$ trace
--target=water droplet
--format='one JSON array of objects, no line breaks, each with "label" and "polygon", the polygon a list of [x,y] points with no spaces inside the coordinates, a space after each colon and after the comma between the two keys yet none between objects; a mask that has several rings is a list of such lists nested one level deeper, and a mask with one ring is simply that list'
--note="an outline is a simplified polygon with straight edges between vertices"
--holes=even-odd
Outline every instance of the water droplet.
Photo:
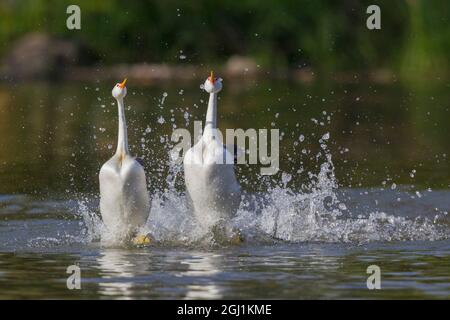
[{"label": "water droplet", "polygon": [[161,107],[164,103],[165,101],[165,100],[168,95],[167,92],[164,92],[162,96],[162,98],[160,102]]},{"label": "water droplet", "polygon": [[286,185],[292,178],[292,176],[290,174],[283,172],[281,178],[284,185],[286,186]]},{"label": "water droplet", "polygon": [[161,124],[165,123],[165,119],[161,116],[160,116],[157,121],[160,125]]}]

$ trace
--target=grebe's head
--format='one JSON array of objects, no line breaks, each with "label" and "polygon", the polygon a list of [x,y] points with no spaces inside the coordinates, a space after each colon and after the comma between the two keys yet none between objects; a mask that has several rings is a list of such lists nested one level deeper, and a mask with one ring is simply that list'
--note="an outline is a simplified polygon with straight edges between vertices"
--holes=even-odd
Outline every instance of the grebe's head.
[{"label": "grebe's head", "polygon": [[222,79],[220,78],[215,78],[213,73],[211,70],[211,73],[209,77],[206,80],[204,84],[204,88],[206,92],[211,93],[215,93],[219,92],[222,88]]},{"label": "grebe's head", "polygon": [[127,93],[127,89],[125,85],[127,80],[126,78],[125,78],[122,83],[117,83],[114,87],[112,91],[112,96],[117,99],[125,97]]}]

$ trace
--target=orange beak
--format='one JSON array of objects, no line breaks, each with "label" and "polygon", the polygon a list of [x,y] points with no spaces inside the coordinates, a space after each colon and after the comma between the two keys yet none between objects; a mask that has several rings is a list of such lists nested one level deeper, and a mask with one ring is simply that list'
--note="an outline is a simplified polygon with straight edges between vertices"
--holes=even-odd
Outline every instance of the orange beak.
[{"label": "orange beak", "polygon": [[211,71],[210,76],[209,78],[208,78],[211,83],[214,84],[215,83],[215,79],[214,76],[213,71]]},{"label": "orange beak", "polygon": [[127,81],[127,78],[125,78],[122,83],[119,84],[120,89],[121,88],[124,88]]}]

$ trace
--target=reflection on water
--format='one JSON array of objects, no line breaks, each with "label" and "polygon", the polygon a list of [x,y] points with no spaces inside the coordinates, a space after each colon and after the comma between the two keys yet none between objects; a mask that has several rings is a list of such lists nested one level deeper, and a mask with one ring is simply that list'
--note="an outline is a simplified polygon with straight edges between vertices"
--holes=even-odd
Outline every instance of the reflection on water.
[{"label": "reflection on water", "polygon": [[[199,253],[193,258],[184,260],[182,263],[188,265],[188,271],[180,273],[180,276],[207,278],[214,278],[222,272],[221,267],[221,263],[223,263],[222,257],[220,254],[208,253]],[[199,281],[195,281],[196,284],[191,284],[187,286],[188,290],[185,297],[187,299],[218,299],[222,298],[220,287],[212,281],[209,283],[202,283]]]},{"label": "reflection on water", "polygon": [[140,260],[137,260],[133,263],[127,259],[127,252],[119,249],[107,249],[102,251],[98,259],[99,276],[101,276],[98,293],[102,296],[118,296],[122,298],[128,298],[132,296],[134,279],[138,274],[143,273],[147,270],[147,265]]},{"label": "reflection on water", "polygon": [[[121,299],[140,298],[187,299],[236,298],[245,299],[258,298],[262,299],[365,298],[450,298],[450,247],[448,241],[433,242],[422,242],[373,244],[365,246],[326,244],[307,244],[235,247],[201,251],[194,249],[154,248],[150,249],[103,249],[92,246],[84,247],[81,254],[79,248],[67,247],[60,253],[45,253],[54,250],[50,248],[24,254],[0,253],[0,298],[72,298]],[[80,265],[82,279],[81,290],[67,290],[66,285],[66,267],[75,263]],[[380,266],[382,274],[382,290],[368,290],[366,286],[367,275],[366,268],[373,264]]]},{"label": "reflection on water", "polygon": [[[221,286],[215,283],[217,281],[216,276],[220,276],[224,272],[221,268],[222,260],[222,255],[216,252],[188,252],[174,253],[179,260],[178,262],[172,257],[161,257],[159,248],[156,253],[116,248],[114,249],[102,249],[96,259],[95,269],[98,273],[98,293],[100,297],[125,299],[136,297],[143,293],[145,297],[163,297],[164,291],[169,291],[165,294],[175,294],[174,297],[190,299],[204,299],[221,298]],[[166,288],[160,285],[167,281]],[[174,292],[170,293],[172,285]]]}]

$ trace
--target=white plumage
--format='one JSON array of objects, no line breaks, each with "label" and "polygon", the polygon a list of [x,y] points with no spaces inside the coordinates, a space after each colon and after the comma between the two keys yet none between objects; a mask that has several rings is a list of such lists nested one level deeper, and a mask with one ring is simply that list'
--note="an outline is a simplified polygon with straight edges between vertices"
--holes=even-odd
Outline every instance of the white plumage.
[{"label": "white plumage", "polygon": [[204,89],[210,94],[209,99],[204,132],[202,136],[196,144],[186,152],[184,159],[184,167],[186,188],[193,205],[195,214],[199,222],[206,227],[212,227],[228,220],[234,215],[239,207],[241,196],[241,190],[234,171],[234,157],[224,146],[218,135],[216,126],[217,118],[217,94],[222,88],[222,79],[214,79],[213,73],[204,83]]},{"label": "white plumage", "polygon": [[118,143],[116,153],[102,167],[99,174],[100,190],[100,210],[103,221],[109,232],[112,237],[117,240],[124,240],[135,235],[139,228],[145,224],[149,215],[150,207],[150,201],[147,189],[147,184],[144,169],[137,159],[130,155],[128,148],[126,121],[124,111],[124,104],[123,100],[127,92],[125,87],[126,79],[121,83],[113,87],[112,94],[117,101],[118,106],[119,124]]}]

